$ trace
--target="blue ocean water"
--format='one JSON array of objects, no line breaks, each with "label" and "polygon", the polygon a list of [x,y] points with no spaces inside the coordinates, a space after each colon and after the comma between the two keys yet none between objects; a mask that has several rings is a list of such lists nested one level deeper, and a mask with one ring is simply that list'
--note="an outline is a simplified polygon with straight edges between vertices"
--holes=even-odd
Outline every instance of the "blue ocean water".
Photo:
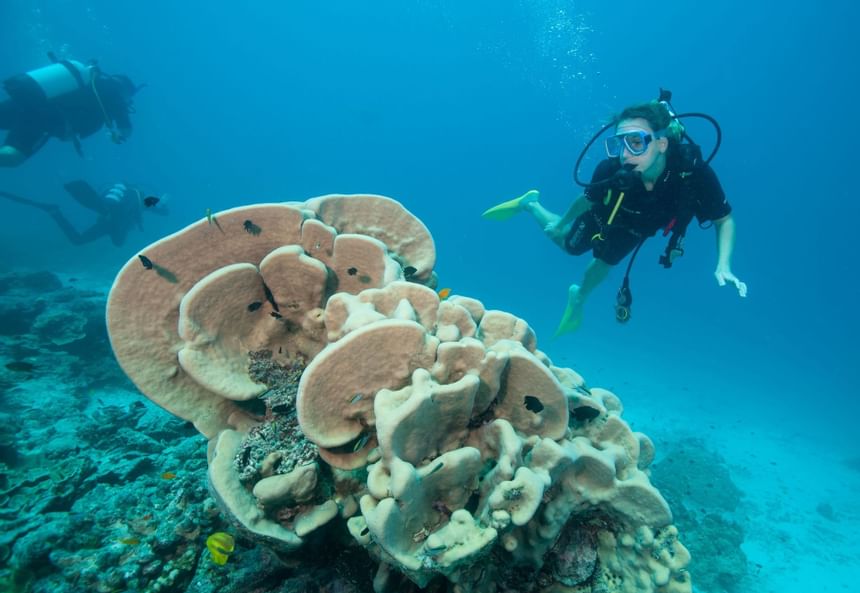
[{"label": "blue ocean water", "polygon": [[[842,462],[858,458],[856,365],[860,359],[855,225],[860,216],[853,173],[856,97],[860,90],[853,37],[858,8],[842,3],[788,3],[777,7],[734,0],[712,4],[615,2],[407,0],[255,3],[60,1],[7,0],[0,10],[0,78],[44,65],[48,51],[74,59],[96,58],[106,72],[127,74],[146,87],[137,95],[133,138],[117,147],[100,133],[84,141],[84,157],[56,139],[18,169],[0,170],[0,190],[59,204],[80,227],[92,218],[63,195],[61,183],[80,177],[101,187],[125,179],[171,195],[171,216],[151,220],[120,249],[106,241],[71,249],[46,215],[15,203],[0,202],[0,271],[47,270],[109,283],[123,263],[145,245],[214,211],[255,202],[301,200],[327,193],[378,193],[396,198],[425,222],[436,240],[440,284],[528,320],[551,359],[618,393],[637,430],[652,434],[692,433],[708,438],[739,466],[749,457],[770,455],[780,474],[743,481],[753,499],[781,478],[787,498],[802,483],[800,518],[783,527],[798,549],[822,519],[815,505],[830,503],[848,527],[834,546],[853,551],[824,591],[853,591],[843,574],[857,573],[857,472]],[[656,264],[664,239],[648,240],[633,269],[634,317],[626,326],[615,322],[612,306],[624,270],[617,269],[588,302],[584,326],[573,335],[552,339],[570,284],[577,281],[588,261],[559,251],[526,216],[499,223],[480,219],[484,208],[535,187],[548,208],[562,212],[578,194],[571,171],[581,148],[610,115],[629,104],[656,98],[660,86],[672,90],[678,111],[703,111],[718,119],[724,136],[714,166],[734,210],[738,230],[733,271],[750,286],[747,299],[714,283],[714,230],[690,228],[685,256],[668,272]],[[748,552],[781,587],[761,590],[807,590],[815,571],[798,571],[797,588],[784,588],[763,536]],[[691,134],[709,149],[715,139],[708,125],[691,122]],[[600,157],[599,145],[582,165],[585,178]]]}]

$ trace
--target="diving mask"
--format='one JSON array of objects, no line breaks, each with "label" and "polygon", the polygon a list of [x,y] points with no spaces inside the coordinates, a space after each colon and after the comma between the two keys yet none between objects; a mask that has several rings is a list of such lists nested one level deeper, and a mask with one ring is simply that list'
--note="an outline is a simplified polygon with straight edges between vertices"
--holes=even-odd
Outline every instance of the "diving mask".
[{"label": "diving mask", "polygon": [[642,130],[631,130],[605,138],[605,146],[607,155],[611,158],[616,158],[620,157],[625,147],[632,155],[637,156],[646,152],[651,141],[662,136],[659,132],[652,134]]}]

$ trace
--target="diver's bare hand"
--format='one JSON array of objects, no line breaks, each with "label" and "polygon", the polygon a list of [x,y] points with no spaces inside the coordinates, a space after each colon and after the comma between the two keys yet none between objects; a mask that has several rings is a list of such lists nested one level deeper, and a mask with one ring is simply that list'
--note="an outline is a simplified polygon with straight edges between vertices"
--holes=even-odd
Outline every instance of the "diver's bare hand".
[{"label": "diver's bare hand", "polygon": [[558,220],[547,223],[544,228],[545,233],[553,242],[560,243],[564,239],[566,232],[565,225],[561,224],[561,219],[559,218]]},{"label": "diver's bare hand", "polygon": [[728,267],[718,267],[714,274],[719,286],[724,286],[728,283],[732,283],[736,288],[740,297],[745,298],[747,295],[747,285],[735,276]]}]

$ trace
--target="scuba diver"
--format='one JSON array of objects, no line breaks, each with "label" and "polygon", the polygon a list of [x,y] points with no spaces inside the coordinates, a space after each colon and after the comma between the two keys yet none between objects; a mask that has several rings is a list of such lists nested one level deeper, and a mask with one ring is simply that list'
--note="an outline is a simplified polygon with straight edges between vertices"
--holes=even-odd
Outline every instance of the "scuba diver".
[{"label": "scuba diver", "polygon": [[143,212],[149,212],[160,215],[167,215],[167,196],[148,195],[141,188],[128,184],[116,183],[103,193],[97,191],[85,181],[77,180],[64,184],[64,189],[81,205],[97,213],[99,217],[91,226],[82,232],[78,231],[62,213],[58,205],[50,203],[39,202],[0,190],[0,197],[45,211],[56,223],[73,245],[84,245],[105,236],[109,237],[114,245],[118,247],[123,245],[130,230],[134,227],[143,231]]},{"label": "scuba diver", "polygon": [[[574,180],[585,189],[561,217],[540,205],[538,190],[532,190],[521,196],[490,208],[482,214],[488,220],[505,220],[522,211],[530,213],[551,240],[568,253],[578,256],[590,250],[593,256],[580,282],[569,287],[567,305],[555,336],[575,331],[581,324],[585,302],[592,291],[605,279],[612,268],[632,253],[622,285],[617,294],[615,312],[617,321],[624,323],[629,320],[632,301],[629,276],[635,257],[645,240],[661,230],[664,236],[672,235],[659,262],[668,269],[683,252],[683,239],[688,225],[695,216],[701,226],[711,222],[717,234],[717,264],[714,274],[719,286],[733,284],[742,298],[747,296],[747,286],[732,273],[731,260],[735,238],[735,226],[731,208],[715,173],[709,164],[719,148],[721,132],[716,120],[706,114],[696,113],[676,115],[671,105],[671,93],[662,89],[659,100],[627,107],[598,132],[584,148],[575,166]],[[717,144],[707,159],[702,158],[701,149],[688,135],[679,120],[690,116],[708,119],[717,130]],[[590,183],[580,182],[578,175],[579,165],[590,146],[611,126],[615,133],[605,139],[607,158],[597,165]]]},{"label": "scuba diver", "polygon": [[10,98],[0,101],[0,129],[8,131],[5,141],[0,147],[0,167],[16,167],[33,155],[52,137],[72,142],[78,154],[82,154],[80,139],[92,135],[103,126],[107,128],[114,143],[121,144],[130,137],[132,130],[129,114],[133,112],[132,98],[140,88],[125,75],[107,75],[94,63],[84,64],[74,60],[60,60],[50,53],[51,64],[7,79],[2,83]]}]

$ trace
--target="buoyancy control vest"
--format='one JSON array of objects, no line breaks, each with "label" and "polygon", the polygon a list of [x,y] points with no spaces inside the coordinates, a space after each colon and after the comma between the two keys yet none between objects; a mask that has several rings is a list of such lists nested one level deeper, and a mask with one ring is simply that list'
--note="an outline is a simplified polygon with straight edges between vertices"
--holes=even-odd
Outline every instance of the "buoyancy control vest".
[{"label": "buoyancy control vest", "polygon": [[671,235],[663,254],[659,257],[659,263],[665,268],[670,268],[675,258],[684,254],[683,241],[688,227],[696,211],[696,192],[694,186],[696,171],[705,166],[700,147],[693,143],[682,143],[677,146],[680,165],[678,174],[680,179],[680,192],[676,215],[670,221],[663,230],[663,236]]}]

